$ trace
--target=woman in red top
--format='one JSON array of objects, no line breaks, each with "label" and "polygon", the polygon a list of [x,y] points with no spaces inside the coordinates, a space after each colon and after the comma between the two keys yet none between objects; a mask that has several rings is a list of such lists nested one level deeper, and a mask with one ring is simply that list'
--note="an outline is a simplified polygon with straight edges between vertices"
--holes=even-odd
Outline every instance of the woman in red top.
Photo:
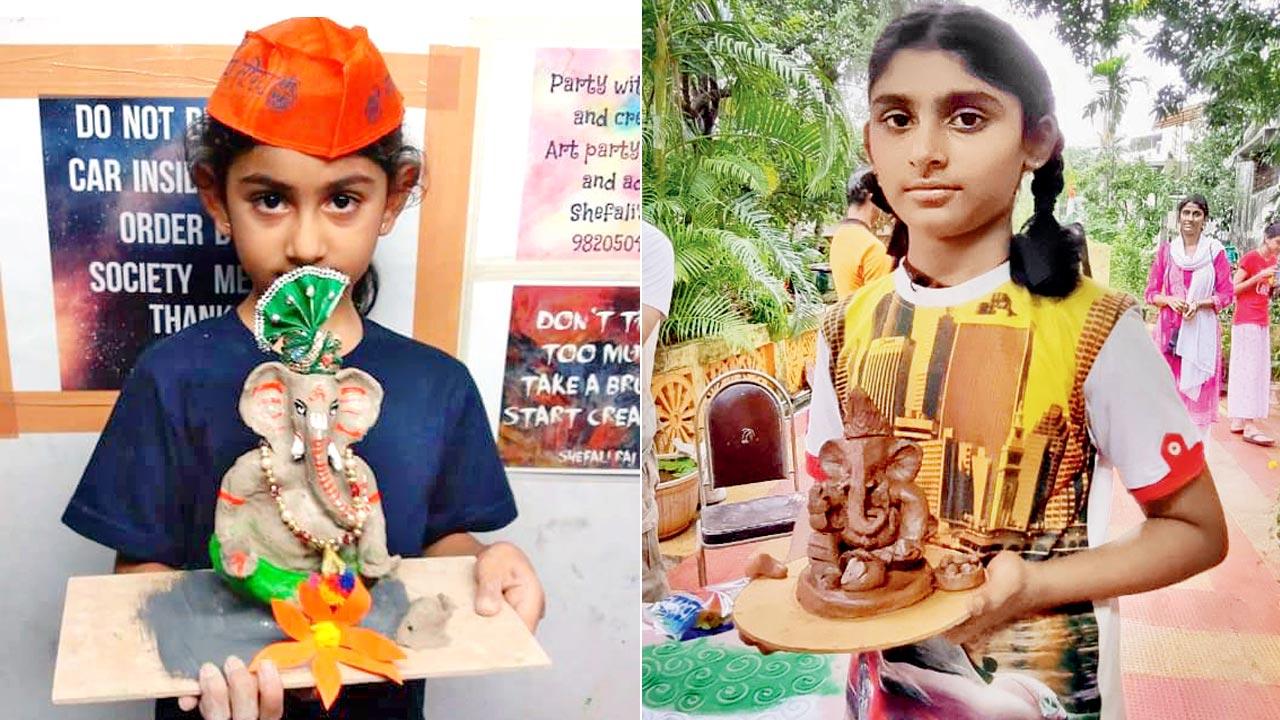
[{"label": "woman in red top", "polygon": [[1242,258],[1233,278],[1237,306],[1234,319],[1228,382],[1228,414],[1231,419],[1231,432],[1242,434],[1245,441],[1262,446],[1274,446],[1274,440],[1259,430],[1254,421],[1268,417],[1271,373],[1271,346],[1269,330],[1269,304],[1275,285],[1277,259],[1280,255],[1280,221],[1266,227],[1262,244]]}]

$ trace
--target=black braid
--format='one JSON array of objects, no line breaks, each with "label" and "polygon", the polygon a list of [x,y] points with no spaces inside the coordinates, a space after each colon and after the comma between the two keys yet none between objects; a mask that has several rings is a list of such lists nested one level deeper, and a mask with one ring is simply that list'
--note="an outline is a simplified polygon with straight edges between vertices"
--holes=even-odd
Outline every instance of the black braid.
[{"label": "black braid", "polygon": [[887,246],[887,253],[893,260],[893,266],[895,270],[906,256],[908,247],[908,227],[896,215],[889,204],[874,172],[869,172],[863,180],[864,187],[870,192],[870,198],[875,206],[890,216],[894,217],[894,221],[891,236]]},{"label": "black braid", "polygon": [[863,186],[870,194],[870,198],[877,208],[886,213],[892,215],[896,215],[889,204],[881,186],[878,181],[878,176],[873,172],[869,172],[863,179]]},{"label": "black braid", "polygon": [[1035,216],[1040,218],[1056,226],[1057,222],[1052,215],[1056,204],[1057,198],[1064,188],[1064,160],[1060,148],[1046,163],[1034,172],[1031,187],[1034,203]]},{"label": "black braid", "polygon": [[900,220],[895,219],[889,241],[887,244],[886,251],[893,261],[893,268],[897,268],[906,257],[908,248],[908,229],[905,223]]},{"label": "black braid", "polygon": [[1078,286],[1080,278],[1080,264],[1084,245],[1082,236],[1076,227],[1063,228],[1053,214],[1057,199],[1064,186],[1064,164],[1060,142],[1049,161],[1034,172],[1031,187],[1035,211],[1022,232],[1013,238],[1010,256],[1010,269],[1013,280],[1037,295],[1052,297],[1066,297]]}]

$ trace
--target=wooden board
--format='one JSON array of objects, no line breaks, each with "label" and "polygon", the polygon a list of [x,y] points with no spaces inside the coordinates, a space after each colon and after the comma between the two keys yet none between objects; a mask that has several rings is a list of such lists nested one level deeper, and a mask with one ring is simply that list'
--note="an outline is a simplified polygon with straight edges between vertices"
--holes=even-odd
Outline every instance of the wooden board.
[{"label": "wooden board", "polygon": [[874,617],[851,619],[830,619],[811,614],[800,606],[795,594],[797,579],[809,563],[807,557],[789,563],[787,579],[762,578],[751,581],[735,600],[733,610],[734,622],[742,635],[755,644],[774,650],[814,653],[851,653],[897,647],[938,635],[958,625],[968,618],[968,601],[977,590],[950,592],[937,590],[923,601],[912,606]]},{"label": "wooden board", "polygon": [[[163,698],[196,694],[197,681],[173,676],[163,668],[153,637],[137,616],[145,598],[169,587],[186,573],[168,572],[69,578],[52,689],[53,704],[65,704]],[[397,663],[405,679],[473,675],[500,671],[550,666],[550,660],[512,608],[505,605],[496,617],[481,617],[474,612],[474,557],[405,559],[396,573],[407,589],[410,600],[442,592],[457,606],[446,625],[450,643],[441,649],[405,650],[408,658]],[[315,682],[306,666],[281,672],[284,688],[313,687]],[[381,682],[383,678],[341,666],[343,684]]]}]

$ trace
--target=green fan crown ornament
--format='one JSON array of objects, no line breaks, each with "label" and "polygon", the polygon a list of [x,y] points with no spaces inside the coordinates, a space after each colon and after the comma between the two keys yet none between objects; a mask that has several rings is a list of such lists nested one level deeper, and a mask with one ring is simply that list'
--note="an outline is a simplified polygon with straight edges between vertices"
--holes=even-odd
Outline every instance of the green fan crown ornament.
[{"label": "green fan crown ornament", "polygon": [[322,327],[336,309],[349,282],[349,277],[336,270],[305,265],[289,272],[275,280],[255,304],[254,330],[259,348],[268,353],[276,352],[289,368],[301,374],[334,373],[341,367],[340,341]]}]

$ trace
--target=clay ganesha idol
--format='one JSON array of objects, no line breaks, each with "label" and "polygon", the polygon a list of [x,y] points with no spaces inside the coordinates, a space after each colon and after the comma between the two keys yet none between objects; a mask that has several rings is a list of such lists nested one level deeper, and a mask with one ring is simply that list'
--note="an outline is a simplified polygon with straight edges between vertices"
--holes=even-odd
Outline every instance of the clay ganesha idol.
[{"label": "clay ganesha idol", "polygon": [[916,604],[933,593],[935,585],[947,591],[973,588],[983,582],[983,571],[976,558],[959,556],[946,559],[936,573],[924,557],[924,547],[937,531],[937,520],[931,515],[923,490],[914,482],[922,462],[922,449],[913,442],[894,437],[890,425],[866,393],[855,389],[848,398],[843,438],[825,442],[819,454],[826,480],[812,485],[807,502],[813,532],[808,547],[809,565],[797,582],[797,599],[808,612],[829,617],[863,617],[887,612]]},{"label": "clay ganesha idol", "polygon": [[277,280],[258,303],[255,332],[263,349],[279,353],[283,362],[266,362],[252,370],[243,387],[238,409],[246,424],[262,438],[261,446],[242,454],[223,477],[210,547],[213,566],[234,589],[263,601],[293,597],[299,584],[313,573],[341,577],[348,567],[369,579],[381,578],[396,567],[398,558],[388,555],[386,532],[375,476],[367,464],[353,453],[352,444],[360,440],[377,419],[383,395],[381,385],[369,374],[354,368],[340,369],[338,341],[320,328],[336,306],[347,283],[346,277],[332,270],[302,268]]}]

